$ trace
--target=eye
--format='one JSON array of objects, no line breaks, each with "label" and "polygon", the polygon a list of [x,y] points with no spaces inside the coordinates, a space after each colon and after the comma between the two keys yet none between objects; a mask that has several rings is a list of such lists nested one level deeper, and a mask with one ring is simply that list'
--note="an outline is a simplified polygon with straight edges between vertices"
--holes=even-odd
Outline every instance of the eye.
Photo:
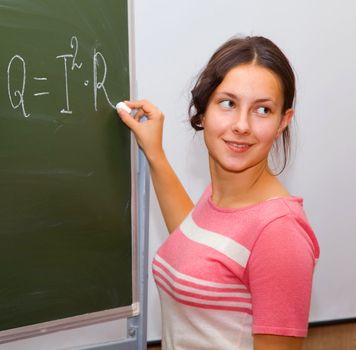
[{"label": "eye", "polygon": [[264,116],[269,114],[271,112],[270,108],[264,106],[260,106],[262,107],[259,107],[256,109],[257,113]]},{"label": "eye", "polygon": [[235,106],[234,102],[228,99],[227,99],[220,101],[219,104],[222,108],[227,109],[231,109],[235,107]]}]

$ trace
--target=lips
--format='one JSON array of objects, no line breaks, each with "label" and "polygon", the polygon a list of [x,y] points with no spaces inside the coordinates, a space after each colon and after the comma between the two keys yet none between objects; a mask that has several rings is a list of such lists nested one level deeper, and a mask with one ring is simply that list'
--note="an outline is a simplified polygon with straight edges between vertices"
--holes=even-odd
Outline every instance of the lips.
[{"label": "lips", "polygon": [[224,140],[225,144],[233,151],[239,153],[245,152],[250,149],[250,147],[253,145],[249,143],[241,142],[230,141]]}]

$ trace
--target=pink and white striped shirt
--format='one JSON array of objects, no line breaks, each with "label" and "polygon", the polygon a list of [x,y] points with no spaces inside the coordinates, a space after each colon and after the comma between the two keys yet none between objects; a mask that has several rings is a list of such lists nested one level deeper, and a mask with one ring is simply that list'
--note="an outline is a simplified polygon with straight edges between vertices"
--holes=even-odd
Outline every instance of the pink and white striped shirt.
[{"label": "pink and white striped shirt", "polygon": [[194,209],[159,249],[153,261],[153,273],[160,295],[163,327],[162,342],[163,349],[188,350],[227,350],[231,349],[248,350],[253,349],[252,334],[269,334],[304,337],[307,333],[313,272],[315,264],[319,256],[319,246],[302,208],[302,199],[295,197],[276,198],[239,209],[224,209],[216,207],[211,200],[211,187],[209,186]]}]

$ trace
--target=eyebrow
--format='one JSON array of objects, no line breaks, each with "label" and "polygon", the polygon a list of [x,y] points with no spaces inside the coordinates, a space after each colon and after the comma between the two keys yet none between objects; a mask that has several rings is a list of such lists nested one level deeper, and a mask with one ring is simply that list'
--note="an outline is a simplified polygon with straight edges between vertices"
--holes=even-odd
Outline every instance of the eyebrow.
[{"label": "eyebrow", "polygon": [[[234,99],[239,100],[239,97],[236,95],[232,93],[224,91],[220,91],[222,92],[217,92],[216,95],[222,95],[227,96]],[[269,98],[265,97],[267,98],[260,98],[256,100],[254,100],[254,103],[269,102],[275,104],[275,101],[273,99]]]}]

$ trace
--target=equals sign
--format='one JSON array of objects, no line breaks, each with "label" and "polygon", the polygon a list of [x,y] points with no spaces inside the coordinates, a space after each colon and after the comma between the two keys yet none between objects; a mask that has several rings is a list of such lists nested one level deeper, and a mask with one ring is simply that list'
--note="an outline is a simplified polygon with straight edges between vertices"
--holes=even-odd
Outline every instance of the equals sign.
[{"label": "equals sign", "polygon": [[[45,77],[34,77],[33,79],[37,81],[47,81],[47,78]],[[47,95],[50,93],[48,92],[38,92],[40,93],[35,93],[34,96],[40,96]]]}]

